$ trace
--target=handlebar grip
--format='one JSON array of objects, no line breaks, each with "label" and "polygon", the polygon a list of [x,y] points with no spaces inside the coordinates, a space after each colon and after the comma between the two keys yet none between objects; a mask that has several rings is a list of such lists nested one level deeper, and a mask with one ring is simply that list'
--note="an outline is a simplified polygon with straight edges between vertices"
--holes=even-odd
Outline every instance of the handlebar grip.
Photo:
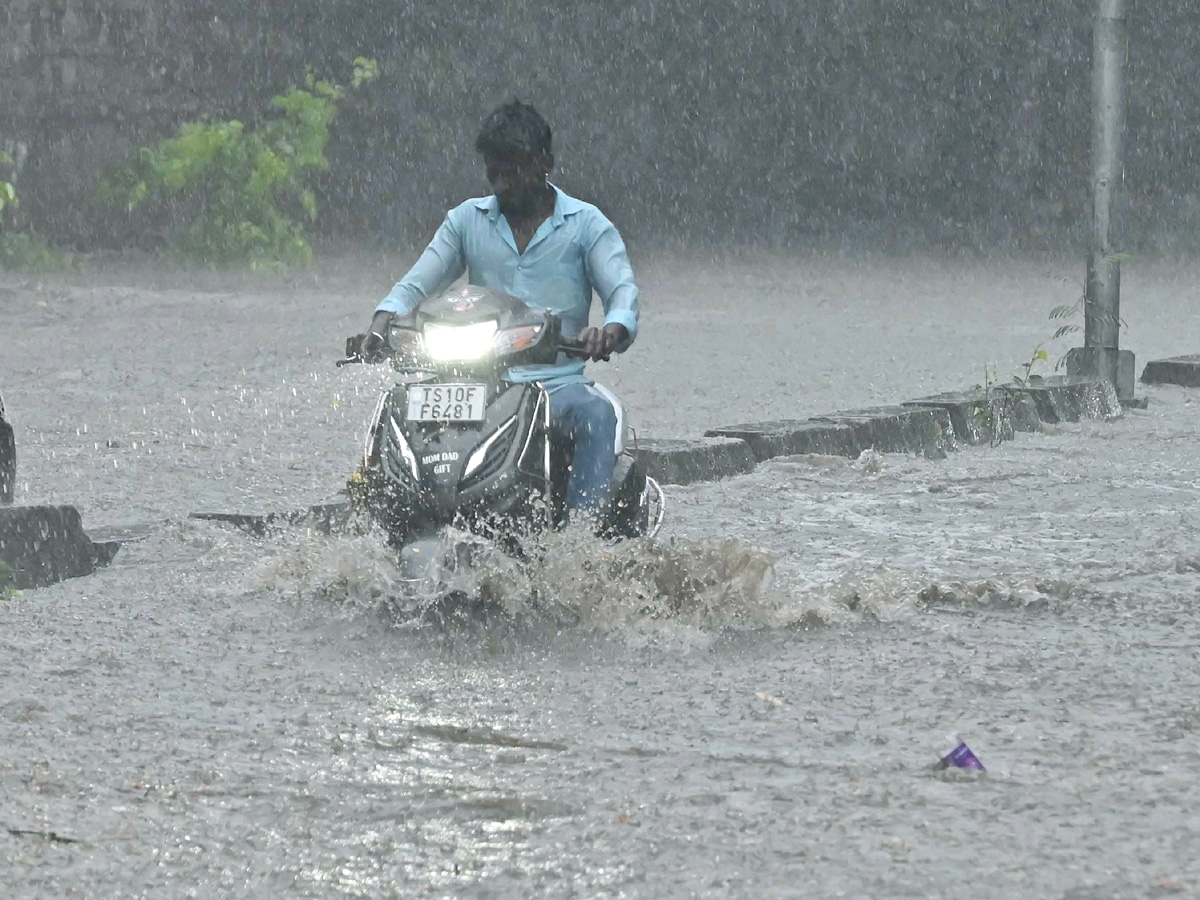
[{"label": "handlebar grip", "polygon": [[559,344],[559,350],[569,356],[587,358],[587,354],[581,341],[568,339],[560,339]]},{"label": "handlebar grip", "polygon": [[347,338],[345,344],[345,357],[341,360],[335,362],[335,367],[341,367],[348,364],[357,363],[377,363],[385,361],[392,352],[392,348],[386,342],[373,353],[371,357],[366,356],[365,349],[367,334],[356,334]]}]

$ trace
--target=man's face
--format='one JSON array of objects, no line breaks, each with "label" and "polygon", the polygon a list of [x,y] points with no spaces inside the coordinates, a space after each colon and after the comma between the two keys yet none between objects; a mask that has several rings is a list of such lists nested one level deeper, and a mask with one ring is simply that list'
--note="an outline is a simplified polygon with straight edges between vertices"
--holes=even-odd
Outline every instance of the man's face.
[{"label": "man's face", "polygon": [[503,157],[484,155],[485,174],[493,192],[497,197],[503,213],[521,213],[529,211],[535,204],[546,182],[548,167],[545,161],[539,156],[522,153]]}]

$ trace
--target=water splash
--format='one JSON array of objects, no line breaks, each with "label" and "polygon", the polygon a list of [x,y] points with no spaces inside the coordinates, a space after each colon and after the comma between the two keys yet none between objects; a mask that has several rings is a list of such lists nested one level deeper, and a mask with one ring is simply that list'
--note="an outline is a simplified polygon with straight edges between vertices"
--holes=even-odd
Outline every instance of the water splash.
[{"label": "water splash", "polygon": [[733,537],[719,542],[673,538],[615,543],[595,537],[587,527],[571,527],[528,541],[519,559],[483,537],[446,528],[422,577],[414,580],[379,532],[331,537],[297,529],[280,531],[265,540],[265,551],[244,579],[245,593],[271,592],[351,617],[382,614],[393,627],[411,631],[456,627],[542,630],[547,626],[615,637],[633,645],[707,646],[720,635],[743,630],[814,628],[909,621],[920,616],[988,609],[1043,610],[1060,606],[1072,592],[1069,585],[1038,580],[932,581],[928,573],[881,566],[844,571],[831,578],[813,578],[788,566],[779,569],[777,556]]},{"label": "water splash", "polygon": [[307,531],[285,530],[266,538],[263,557],[251,569],[242,585],[246,593],[270,592],[310,602],[326,603],[351,615],[383,611],[400,627],[417,628],[444,621],[454,604],[512,621],[528,620],[571,624],[606,634],[689,630],[711,633],[726,627],[775,625],[783,600],[774,589],[774,557],[733,539],[717,544],[677,540],[611,542],[596,537],[584,526],[541,536],[526,546],[523,558],[516,558],[484,538],[449,528],[442,535],[440,548],[421,579],[413,580],[399,564],[399,554],[377,533],[330,537]]}]

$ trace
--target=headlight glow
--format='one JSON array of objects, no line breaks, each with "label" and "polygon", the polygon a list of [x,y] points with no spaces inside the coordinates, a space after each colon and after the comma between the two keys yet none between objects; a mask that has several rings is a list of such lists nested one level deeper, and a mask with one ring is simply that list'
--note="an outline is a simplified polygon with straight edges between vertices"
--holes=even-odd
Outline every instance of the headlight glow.
[{"label": "headlight glow", "polygon": [[497,322],[490,320],[463,326],[451,326],[432,324],[426,325],[423,333],[427,352],[432,359],[438,361],[468,361],[477,360],[488,354],[492,347],[493,339],[498,327]]}]

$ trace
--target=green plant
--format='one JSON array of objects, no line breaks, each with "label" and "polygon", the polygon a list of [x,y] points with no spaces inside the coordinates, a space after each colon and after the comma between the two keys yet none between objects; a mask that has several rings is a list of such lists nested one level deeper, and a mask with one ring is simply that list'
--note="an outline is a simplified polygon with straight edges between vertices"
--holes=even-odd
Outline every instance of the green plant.
[{"label": "green plant", "polygon": [[[294,87],[272,99],[277,116],[252,129],[237,120],[192,122],[181,126],[176,135],[152,147],[139,148],[131,161],[104,180],[96,198],[103,205],[140,213],[163,236],[168,247],[186,257],[206,263],[248,265],[253,268],[308,263],[313,255],[302,220],[315,220],[318,203],[309,182],[313,174],[329,167],[324,151],[343,90],[335,84],[309,75],[303,88]],[[357,86],[375,78],[379,69],[373,60],[356,58],[353,84]]]},{"label": "green plant", "polygon": [[1021,364],[1013,375],[1013,382],[1009,385],[999,385],[998,369],[984,365],[984,383],[976,386],[976,390],[982,391],[982,401],[972,406],[972,415],[977,431],[987,435],[991,446],[996,447],[1012,436],[1014,428],[1013,424],[1019,412],[1019,389],[1027,387],[1041,376],[1032,373],[1039,362],[1048,362],[1050,356],[1040,343],[1034,349],[1029,360]]},{"label": "green plant", "polygon": [[1015,383],[1023,387],[1028,386],[1031,380],[1040,377],[1032,374],[1033,369],[1038,362],[1049,362],[1049,356],[1047,352],[1040,343],[1035,348],[1029,360],[1028,360],[1020,366],[1022,374],[1014,373],[1013,378]]}]

